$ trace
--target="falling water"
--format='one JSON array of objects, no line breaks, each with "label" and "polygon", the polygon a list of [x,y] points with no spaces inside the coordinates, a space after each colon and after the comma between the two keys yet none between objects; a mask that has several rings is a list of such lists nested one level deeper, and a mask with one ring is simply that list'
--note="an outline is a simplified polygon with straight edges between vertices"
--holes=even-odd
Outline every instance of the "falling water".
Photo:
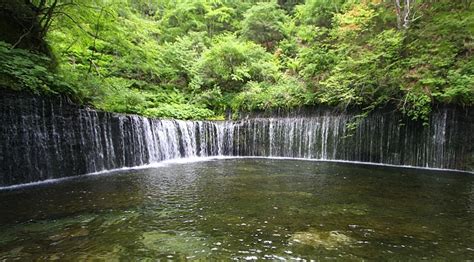
[{"label": "falling water", "polygon": [[472,170],[474,125],[472,113],[448,108],[439,109],[432,115],[428,127],[412,122],[404,122],[400,116],[393,113],[375,112],[361,122],[358,128],[352,132],[346,127],[355,115],[350,113],[338,113],[325,109],[315,109],[301,116],[287,115],[274,115],[270,117],[251,117],[236,121],[187,121],[150,119],[133,115],[123,115],[78,108],[67,103],[65,99],[56,100],[27,96],[8,95],[0,99],[0,116],[2,123],[0,130],[0,185],[8,185],[88,173],[117,168],[135,166],[177,158],[215,156],[275,156],[335,160],[345,160],[440,168]]}]

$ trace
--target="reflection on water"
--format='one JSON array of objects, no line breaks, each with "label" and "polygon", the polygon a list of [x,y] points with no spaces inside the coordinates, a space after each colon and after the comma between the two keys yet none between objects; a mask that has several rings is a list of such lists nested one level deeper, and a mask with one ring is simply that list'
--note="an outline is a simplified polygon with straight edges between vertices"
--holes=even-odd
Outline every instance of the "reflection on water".
[{"label": "reflection on water", "polygon": [[0,260],[19,259],[27,260],[116,259],[213,259],[225,258],[246,259],[281,259],[285,258],[322,259],[331,258],[355,260],[368,259],[378,260],[390,258],[396,260],[445,259],[460,260],[474,257],[474,176],[466,174],[360,165],[290,160],[250,159],[228,159],[166,166],[152,169],[136,170],[98,176],[84,177],[54,184],[0,191]]}]

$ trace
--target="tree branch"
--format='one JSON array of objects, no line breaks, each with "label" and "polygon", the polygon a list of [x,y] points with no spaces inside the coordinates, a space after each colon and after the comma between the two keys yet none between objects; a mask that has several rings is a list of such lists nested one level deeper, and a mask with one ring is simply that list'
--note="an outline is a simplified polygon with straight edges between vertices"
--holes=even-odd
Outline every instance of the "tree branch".
[{"label": "tree branch", "polygon": [[31,25],[29,29],[23,34],[22,34],[16,42],[12,45],[11,49],[13,49],[17,47],[17,45],[19,45],[25,36],[26,37],[29,33],[30,35],[32,28],[33,30],[34,24],[35,23],[31,23]]},{"label": "tree branch", "polygon": [[83,32],[92,37],[96,37],[95,36],[93,33],[89,32],[82,27],[75,19],[68,14],[64,12],[60,11],[56,11],[58,12],[55,12],[55,14],[59,14],[63,15],[69,19],[74,23],[75,23],[77,27],[83,31]]}]

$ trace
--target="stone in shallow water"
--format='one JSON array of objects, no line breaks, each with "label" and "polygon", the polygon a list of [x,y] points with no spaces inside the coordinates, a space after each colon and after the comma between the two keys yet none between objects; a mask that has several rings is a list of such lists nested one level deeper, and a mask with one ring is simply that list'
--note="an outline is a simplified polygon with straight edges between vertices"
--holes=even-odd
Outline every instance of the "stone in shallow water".
[{"label": "stone in shallow water", "polygon": [[302,232],[297,232],[291,237],[290,242],[292,243],[308,245],[316,247],[322,247],[326,249],[336,249],[340,246],[350,244],[354,240],[346,235],[340,232],[336,231],[318,231],[315,229],[311,229],[310,231]]},{"label": "stone in shallow water", "polygon": [[142,234],[142,239],[141,241],[147,249],[156,251],[161,252],[177,253],[188,254],[186,253],[192,254],[192,250],[198,250],[205,251],[201,253],[209,253],[210,249],[206,246],[206,242],[200,238],[191,236],[186,232],[182,232],[175,234],[166,233],[158,231],[150,231]]},{"label": "stone in shallow water", "polygon": [[51,261],[56,261],[61,259],[61,255],[59,254],[54,254],[50,255],[47,259]]},{"label": "stone in shallow water", "polygon": [[68,238],[83,237],[88,236],[89,234],[89,230],[85,228],[79,227],[81,228],[67,228],[62,232],[60,233],[49,237],[49,239],[53,241],[57,241]]}]

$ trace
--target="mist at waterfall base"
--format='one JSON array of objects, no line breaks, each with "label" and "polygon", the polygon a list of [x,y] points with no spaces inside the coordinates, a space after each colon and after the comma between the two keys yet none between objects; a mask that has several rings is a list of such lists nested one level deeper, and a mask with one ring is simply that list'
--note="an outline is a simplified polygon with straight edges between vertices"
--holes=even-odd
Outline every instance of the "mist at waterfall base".
[{"label": "mist at waterfall base", "polygon": [[150,119],[138,116],[107,113],[81,108],[70,104],[67,99],[49,98],[13,93],[8,93],[0,98],[0,186],[6,186],[91,173],[125,167],[139,166],[171,159],[195,157],[222,156],[269,156],[332,160],[342,160],[474,171],[474,115],[472,110],[441,108],[435,110],[427,126],[404,120],[401,116],[389,111],[377,111],[365,118],[353,132],[347,129],[357,112],[337,112],[328,109],[316,108],[306,112],[297,112],[293,114],[271,115],[263,117],[256,116],[236,121],[183,121]]},{"label": "mist at waterfall base", "polygon": [[474,177],[468,174],[439,171],[296,160],[254,159],[221,159],[189,163],[169,164],[156,168],[120,171],[98,176],[79,177],[60,182],[0,191],[0,260],[74,260],[153,259],[284,259],[301,258],[305,259],[394,260],[464,260],[474,258]]}]

